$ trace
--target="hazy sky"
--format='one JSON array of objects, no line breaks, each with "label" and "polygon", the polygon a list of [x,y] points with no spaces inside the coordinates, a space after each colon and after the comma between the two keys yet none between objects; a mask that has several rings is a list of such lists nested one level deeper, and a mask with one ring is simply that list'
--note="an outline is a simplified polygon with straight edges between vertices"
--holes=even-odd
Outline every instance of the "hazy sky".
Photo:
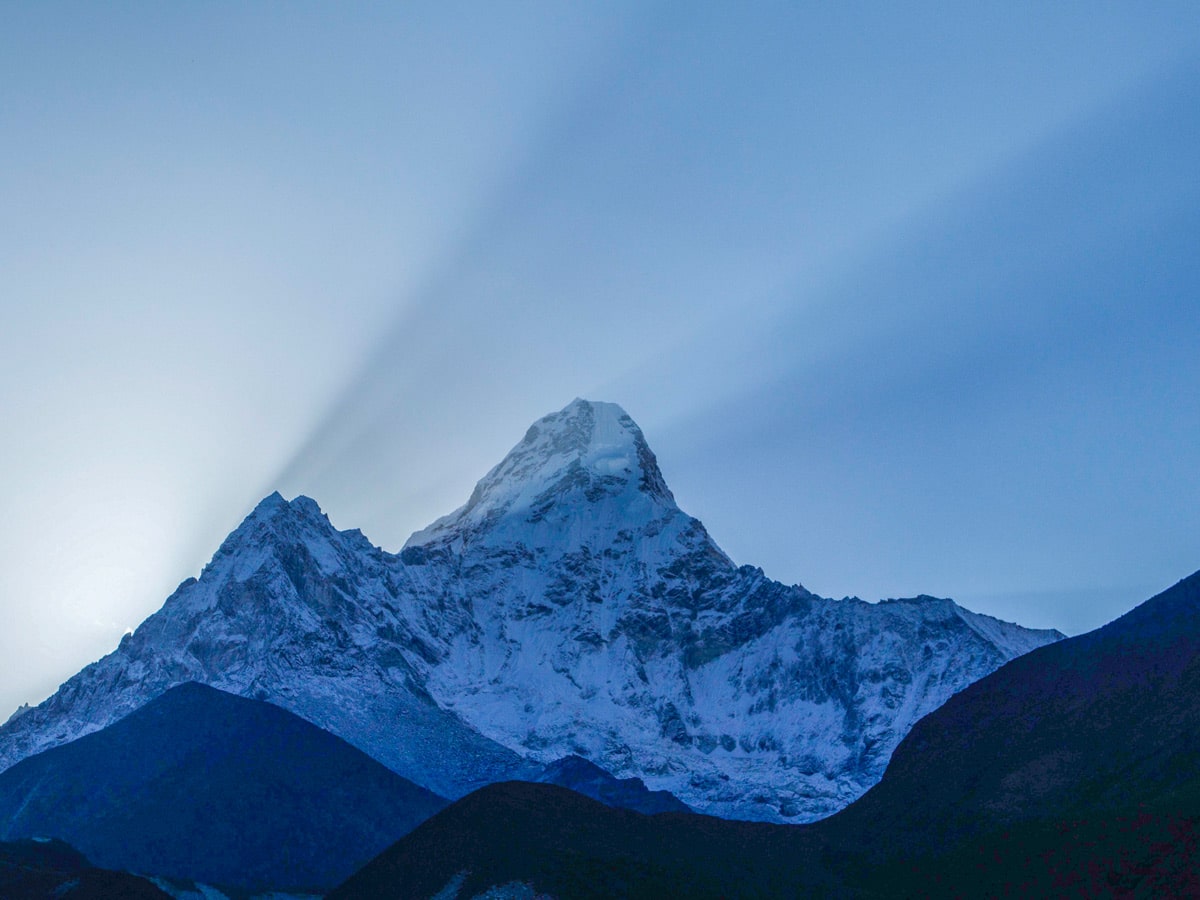
[{"label": "hazy sky", "polygon": [[1099,625],[1200,565],[1200,4],[967,4],[437,3],[398,4],[5,4],[0,7],[0,379],[0,719],[22,700],[39,700],[157,608],[177,583],[196,572],[243,515],[270,490],[313,495],[340,528],[359,527],[387,549],[458,504],[536,418],[580,396],[620,402],[642,426],[678,499],[735,559],[829,596],[951,595],[973,609],[1073,633]]}]

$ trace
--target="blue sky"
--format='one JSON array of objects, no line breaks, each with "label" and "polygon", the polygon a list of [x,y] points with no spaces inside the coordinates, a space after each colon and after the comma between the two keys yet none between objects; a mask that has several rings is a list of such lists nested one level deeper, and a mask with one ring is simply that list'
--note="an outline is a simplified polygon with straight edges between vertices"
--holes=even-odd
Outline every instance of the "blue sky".
[{"label": "blue sky", "polygon": [[359,527],[386,548],[457,505],[535,418],[579,396],[620,402],[642,425],[682,506],[702,519],[731,556],[828,596],[950,595],[978,611],[1076,633],[1098,625],[1200,566],[1200,354],[1200,165],[1200,8],[1193,4],[872,4],[418,4],[10,4],[0,10],[0,407],[3,418],[0,545],[0,708],[39,699],[155,609],[178,581],[197,572],[225,534],[269,490],[313,495],[340,527]]}]

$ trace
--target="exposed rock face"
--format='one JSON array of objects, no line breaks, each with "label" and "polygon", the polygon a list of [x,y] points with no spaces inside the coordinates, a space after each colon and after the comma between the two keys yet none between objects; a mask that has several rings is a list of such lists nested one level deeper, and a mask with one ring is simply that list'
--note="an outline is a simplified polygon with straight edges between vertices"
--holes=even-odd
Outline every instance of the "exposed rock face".
[{"label": "exposed rock face", "polygon": [[268,497],[226,541],[198,580],[190,580],[112,654],[68,681],[52,699],[0,728],[0,766],[104,726],[181,681],[195,680],[281,705],[355,744],[410,780],[451,798],[494,780],[536,776],[543,764],[574,754],[712,814],[778,821],[808,821],[840,809],[878,780],[895,746],[921,716],[1009,659],[1061,637],[970,613],[950,601],[925,597],[874,604],[829,600],[770,580],[757,568],[733,565],[699,523],[679,509],[638,426],[616,405],[578,400],[535,424],[508,456],[481,481],[465,506],[413,536],[398,557],[373,547],[358,531],[337,532],[309,498]]}]

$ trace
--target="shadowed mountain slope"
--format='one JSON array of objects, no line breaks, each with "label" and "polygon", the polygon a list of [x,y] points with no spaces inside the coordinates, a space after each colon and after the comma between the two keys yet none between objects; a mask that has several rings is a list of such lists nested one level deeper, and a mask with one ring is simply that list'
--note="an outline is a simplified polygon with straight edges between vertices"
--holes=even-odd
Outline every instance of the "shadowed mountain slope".
[{"label": "shadowed mountain slope", "polygon": [[0,843],[0,896],[8,900],[134,900],[168,900],[169,896],[149,881],[126,873],[97,869],[79,852],[60,841],[20,840]]},{"label": "shadowed mountain slope", "polygon": [[[846,848],[848,870],[872,874],[857,883],[874,891],[905,882],[929,896],[953,896],[952,885],[971,883],[980,894],[1008,889],[1052,897],[1078,891],[1090,896],[1200,896],[1200,573],[1195,573],[1101,629],[1027,654],[960,693],[917,725],[898,748],[882,781],[859,801],[818,826],[830,843]],[[888,841],[863,841],[871,832],[888,834]]]},{"label": "shadowed mountain slope", "polygon": [[29,758],[0,774],[0,837],[7,839],[45,835],[65,840],[102,867],[247,889],[327,889],[443,806],[446,801],[405,780],[336,737],[272,705],[190,683],[175,688],[108,728]]},{"label": "shadowed mountain slope", "polygon": [[341,900],[388,896],[431,896],[463,873],[459,891],[444,895],[467,897],[488,887],[520,882],[556,897],[693,895],[735,897],[802,896],[873,897],[946,896],[1200,896],[1200,577],[1198,572],[1098,631],[1033,651],[978,682],[920,721],[898,748],[880,784],[835,817],[807,826],[754,826],[683,814],[642,817],[521,785],[505,785],[475,794],[444,811],[372,862],[333,895]]},{"label": "shadowed mountain slope", "polygon": [[941,845],[987,829],[1023,821],[1145,810],[1200,815],[1200,573],[1196,573],[1098,630],[1035,651],[1012,662],[951,698],[944,706],[920,721],[898,748],[881,783],[827,825],[861,833],[871,826],[912,837],[914,844]]},{"label": "shadowed mountain slope", "polygon": [[650,816],[610,807],[554,785],[514,782],[489,786],[452,805],[370,863],[328,896],[328,900],[395,900],[431,897],[453,884],[448,897],[471,897],[489,888],[518,882],[555,897],[571,898],[785,896],[795,887],[794,868],[816,860],[815,845],[798,845],[793,838],[796,828],[724,820],[691,814],[668,813]]}]

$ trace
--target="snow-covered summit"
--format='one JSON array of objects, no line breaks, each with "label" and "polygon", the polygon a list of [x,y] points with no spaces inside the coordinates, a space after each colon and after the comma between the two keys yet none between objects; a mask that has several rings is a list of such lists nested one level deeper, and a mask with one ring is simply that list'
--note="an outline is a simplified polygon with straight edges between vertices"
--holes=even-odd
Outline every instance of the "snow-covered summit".
[{"label": "snow-covered summit", "polygon": [[[409,538],[401,557],[410,564],[438,563],[434,568],[452,577],[441,589],[451,595],[466,589],[477,617],[498,631],[512,632],[512,622],[566,608],[564,627],[572,634],[612,635],[614,629],[639,631],[646,642],[675,647],[676,627],[663,628],[669,606],[689,610],[677,626],[686,630],[707,623],[693,621],[698,607],[713,603],[744,575],[712,540],[701,522],[679,509],[640,428],[619,405],[577,399],[563,409],[536,421],[517,445],[478,483],[466,505]],[[749,592],[738,590],[739,604]],[[695,590],[702,582],[709,590]]]},{"label": "snow-covered summit", "polygon": [[[620,520],[624,525],[677,511],[673,497],[661,475],[656,460],[637,424],[618,404],[576,399],[561,410],[536,421],[517,445],[477,485],[465,505],[413,535],[405,546],[410,548],[446,542],[469,543],[483,539],[495,544],[526,536],[529,529],[552,531],[576,516],[580,507],[588,507],[593,527],[603,526],[597,508],[607,506],[609,521]],[[538,529],[543,522],[551,527]]]}]

